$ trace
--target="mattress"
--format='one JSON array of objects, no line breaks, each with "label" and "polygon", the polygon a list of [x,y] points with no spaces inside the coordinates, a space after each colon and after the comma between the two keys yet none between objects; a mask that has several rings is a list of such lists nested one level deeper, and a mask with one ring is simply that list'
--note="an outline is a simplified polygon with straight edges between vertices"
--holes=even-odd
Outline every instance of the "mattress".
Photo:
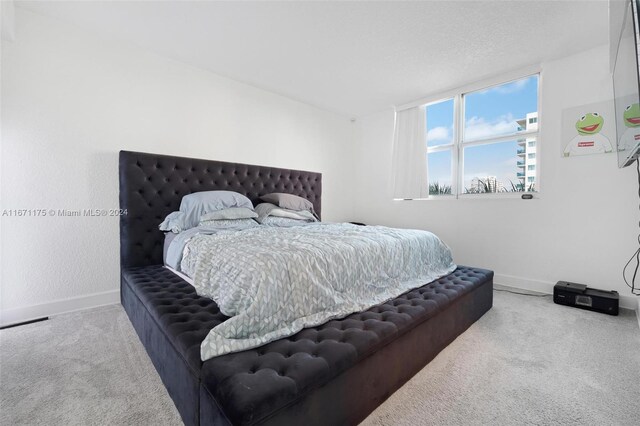
[{"label": "mattress", "polygon": [[219,356],[203,363],[200,359],[200,344],[210,329],[227,320],[212,300],[197,296],[195,288],[161,265],[123,269],[122,302],[186,424],[238,424],[357,423],[492,306],[492,271],[460,266],[453,273],[365,311],[303,330],[294,335],[251,350]]}]

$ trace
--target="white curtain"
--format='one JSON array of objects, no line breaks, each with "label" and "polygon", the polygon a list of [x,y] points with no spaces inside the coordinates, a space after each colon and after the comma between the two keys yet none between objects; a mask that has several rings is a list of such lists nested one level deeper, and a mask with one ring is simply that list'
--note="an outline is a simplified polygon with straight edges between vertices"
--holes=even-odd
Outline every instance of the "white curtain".
[{"label": "white curtain", "polygon": [[394,137],[392,172],[393,190],[394,199],[423,198],[428,197],[426,141],[426,119],[425,108],[422,106],[396,111]]}]

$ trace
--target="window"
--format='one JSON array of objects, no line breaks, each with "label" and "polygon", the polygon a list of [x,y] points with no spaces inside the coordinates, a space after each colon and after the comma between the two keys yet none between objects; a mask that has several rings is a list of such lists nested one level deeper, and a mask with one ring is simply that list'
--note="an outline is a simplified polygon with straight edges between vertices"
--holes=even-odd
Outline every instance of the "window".
[{"label": "window", "polygon": [[435,102],[426,105],[427,157],[429,196],[464,196],[468,194],[479,194],[536,191],[535,150],[539,131],[538,118],[538,97],[539,75],[535,74],[524,78],[480,90],[458,94],[453,97]]}]

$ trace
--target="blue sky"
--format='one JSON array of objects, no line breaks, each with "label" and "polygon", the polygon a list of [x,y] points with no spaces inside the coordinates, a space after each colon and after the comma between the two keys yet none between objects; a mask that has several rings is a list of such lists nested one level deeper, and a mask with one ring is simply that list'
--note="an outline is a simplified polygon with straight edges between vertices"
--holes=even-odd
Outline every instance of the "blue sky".
[{"label": "blue sky", "polygon": [[[538,76],[532,76],[521,80],[468,94],[465,98],[465,140],[474,140],[511,133],[517,130],[516,119],[524,118],[526,114],[537,111]],[[488,176],[496,176],[508,187],[510,179],[516,184],[517,143],[514,141],[469,148],[465,148],[465,186],[469,186],[470,180],[474,177],[484,178]],[[453,99],[427,106],[427,136],[429,147],[451,143],[453,135]],[[451,153],[447,152],[430,154],[428,163],[430,183],[436,181],[446,185],[451,185]]]}]

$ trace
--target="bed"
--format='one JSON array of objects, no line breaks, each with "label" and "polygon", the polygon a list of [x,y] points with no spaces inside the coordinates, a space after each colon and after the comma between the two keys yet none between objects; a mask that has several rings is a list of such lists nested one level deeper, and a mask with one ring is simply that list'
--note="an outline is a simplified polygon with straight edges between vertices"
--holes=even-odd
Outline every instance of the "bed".
[{"label": "bed", "polygon": [[128,212],[120,220],[121,260],[121,302],[186,425],[274,424],[342,425],[358,423],[432,359],[452,341],[492,307],[493,272],[483,269],[460,266],[452,273],[369,309],[302,330],[296,334],[256,348],[215,357],[204,362],[200,359],[200,345],[211,329],[227,320],[214,301],[197,295],[194,287],[162,265],[164,236],[156,227],[167,214],[177,209],[183,196],[197,191],[228,190],[239,192],[253,200],[270,192],[287,192],[310,200],[317,215],[321,215],[322,176],[318,173],[126,151],[122,151],[119,158],[120,180],[120,207]]}]

